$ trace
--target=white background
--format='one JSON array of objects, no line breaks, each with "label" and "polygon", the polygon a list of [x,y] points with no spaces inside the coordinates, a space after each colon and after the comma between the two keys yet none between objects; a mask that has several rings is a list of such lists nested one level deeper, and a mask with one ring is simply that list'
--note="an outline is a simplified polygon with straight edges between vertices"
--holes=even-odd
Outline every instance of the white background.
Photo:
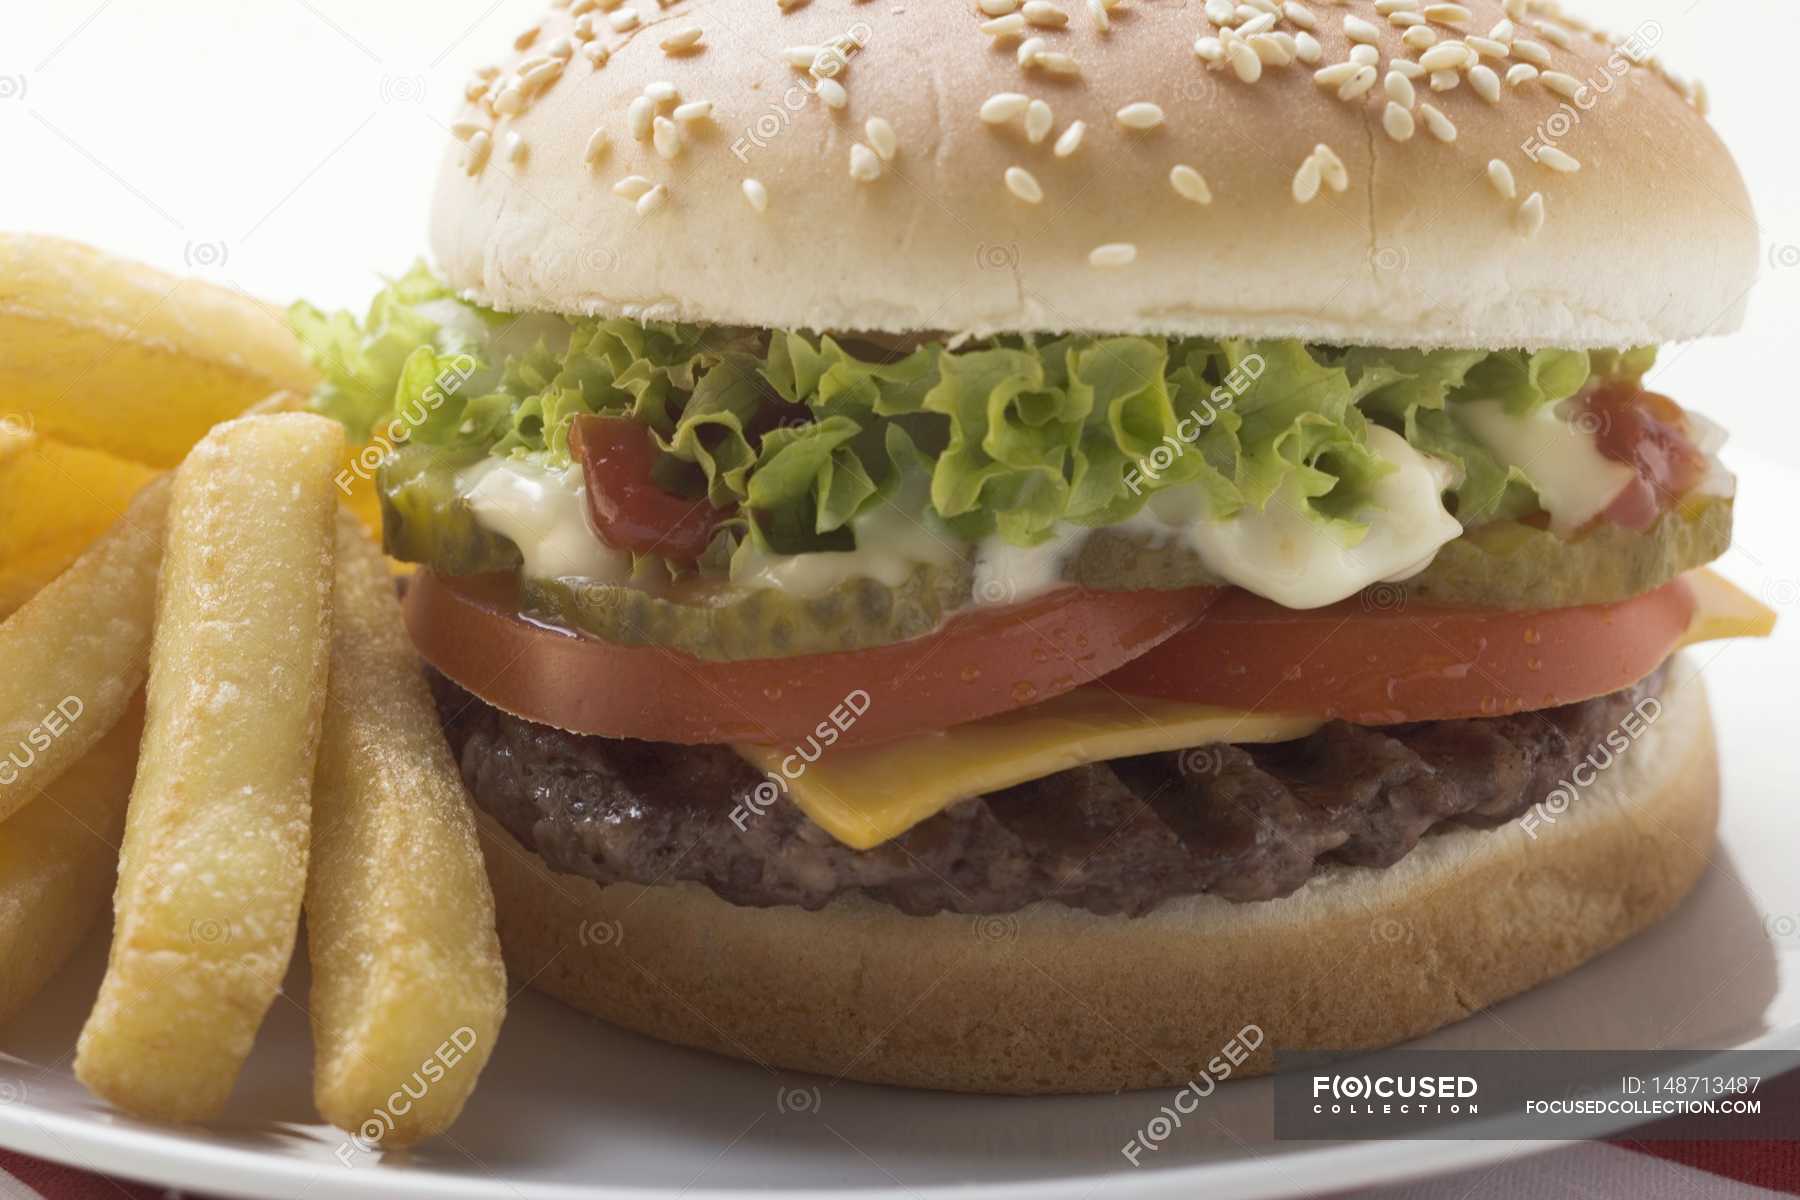
[{"label": "white background", "polygon": [[[0,145],[4,148],[0,227],[66,234],[173,269],[213,275],[280,302],[303,296],[325,305],[361,307],[380,273],[396,273],[425,252],[424,225],[435,168],[468,71],[541,11],[543,0],[53,0],[8,5],[0,24]],[[1653,20],[1664,30],[1658,49],[1673,67],[1708,83],[1715,124],[1742,163],[1762,226],[1763,273],[1744,332],[1666,351],[1656,385],[1726,424],[1739,445],[1800,465],[1792,431],[1800,305],[1800,154],[1795,153],[1794,49],[1800,42],[1800,7],[1787,0],[1588,0],[1573,7],[1607,27],[1626,31]],[[955,0],[911,0],[920,9]]]}]

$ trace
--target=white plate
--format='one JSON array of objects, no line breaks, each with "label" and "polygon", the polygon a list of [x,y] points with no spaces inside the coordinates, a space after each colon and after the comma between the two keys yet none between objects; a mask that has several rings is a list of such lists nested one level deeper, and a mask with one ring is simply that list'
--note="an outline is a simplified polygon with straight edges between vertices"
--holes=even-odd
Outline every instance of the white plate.
[{"label": "white plate", "polygon": [[[340,1157],[343,1137],[311,1121],[309,1038],[298,1006],[278,1000],[223,1122],[182,1130],[117,1117],[89,1098],[70,1075],[69,1058],[103,966],[104,939],[97,939],[16,1025],[0,1036],[0,1144],[47,1159],[204,1193],[287,1198],[429,1196],[534,1200],[579,1196],[742,1197],[751,1192],[923,1196],[1295,1196],[1403,1179],[1530,1152],[1539,1144],[1473,1141],[1310,1145],[1272,1141],[1267,1080],[1232,1084],[1134,1169],[1120,1150],[1168,1098],[1154,1091],[1092,1098],[1007,1099],[910,1092],[773,1072],[620,1034],[533,994],[517,1001],[482,1086],[453,1133],[407,1158]],[[1793,753],[1794,682],[1800,675],[1800,552],[1787,525],[1800,479],[1772,465],[1744,464],[1737,542],[1724,571],[1783,610],[1787,626],[1773,640],[1698,647],[1720,725],[1726,784],[1722,851],[1694,894],[1666,923],[1568,977],[1440,1032],[1421,1044],[1480,1047],[1747,1047],[1791,1045],[1800,1020],[1800,879],[1790,849],[1800,842],[1800,761]],[[288,994],[305,995],[298,968]]]}]

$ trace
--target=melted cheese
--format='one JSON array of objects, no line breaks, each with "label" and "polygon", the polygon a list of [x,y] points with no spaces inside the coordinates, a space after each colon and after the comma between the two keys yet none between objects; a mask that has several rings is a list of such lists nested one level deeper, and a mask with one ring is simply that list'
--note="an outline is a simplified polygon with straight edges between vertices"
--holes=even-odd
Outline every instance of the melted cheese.
[{"label": "melted cheese", "polygon": [[[795,750],[741,745],[734,748],[739,755],[766,772],[808,817],[843,844],[862,851],[879,846],[960,800],[1107,759],[1227,743],[1265,743],[1300,739],[1324,723],[1309,716],[1252,713],[1203,705],[1121,696],[1102,686],[1087,686],[1042,703],[955,727],[871,747],[829,749],[809,764]],[[1709,570],[1698,570],[1684,577],[1697,600],[1694,615],[1677,648],[1708,640],[1767,636],[1775,623],[1775,612]]]}]

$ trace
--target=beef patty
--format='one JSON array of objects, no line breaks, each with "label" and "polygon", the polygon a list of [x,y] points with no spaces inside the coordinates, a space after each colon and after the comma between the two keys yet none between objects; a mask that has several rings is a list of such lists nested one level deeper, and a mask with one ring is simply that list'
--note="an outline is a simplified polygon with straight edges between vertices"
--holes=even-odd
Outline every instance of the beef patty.
[{"label": "beef patty", "polygon": [[1367,727],[1332,721],[1305,739],[1270,745],[1219,745],[1094,763],[959,803],[879,848],[858,852],[834,840],[784,797],[749,803],[765,776],[726,747],[679,745],[571,734],[500,713],[434,672],[432,682],[447,733],[474,801],[553,868],[605,883],[699,883],[736,905],[821,907],[841,892],[860,892],[911,914],[1008,912],[1046,898],[1101,914],[1142,914],[1168,898],[1205,892],[1241,902],[1290,894],[1326,863],[1391,866],[1435,828],[1452,824],[1492,828],[1543,800],[1583,757],[1611,758],[1601,739],[1660,685],[1666,667],[1632,688],[1580,703],[1514,716]]}]

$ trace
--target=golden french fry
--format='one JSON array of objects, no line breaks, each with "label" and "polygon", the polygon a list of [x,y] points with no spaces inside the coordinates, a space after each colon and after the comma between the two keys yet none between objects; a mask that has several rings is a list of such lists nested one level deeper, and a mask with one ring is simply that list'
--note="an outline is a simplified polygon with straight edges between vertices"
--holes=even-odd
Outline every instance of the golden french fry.
[{"label": "golden french fry", "polygon": [[469,802],[404,625],[386,560],[347,513],[338,523],[329,696],[314,792],[312,857],[306,897],[317,1108],[328,1121],[355,1135],[363,1149],[402,1147],[445,1130],[458,1116],[495,1043],[506,1004],[506,975],[495,930],[494,906]]},{"label": "golden french fry", "polygon": [[221,425],[200,442],[174,476],[148,685],[145,731],[123,844],[111,956],[100,994],[79,1041],[75,1073],[92,1091],[131,1113],[160,1119],[201,1120],[220,1111],[291,958],[305,882],[312,782],[329,653],[333,522],[336,503],[331,477],[343,453],[343,430],[333,422],[301,413],[246,418]]},{"label": "golden french fry", "polygon": [[157,467],[172,467],[215,423],[237,416],[266,394],[281,387],[308,393],[317,377],[279,311],[237,291],[204,281],[179,278],[71,241],[31,235],[0,234],[0,419],[31,425],[36,432]]},{"label": "golden french fry", "polygon": [[110,733],[0,829],[0,964],[0,1025],[10,1020],[63,965],[104,910],[112,888],[142,725],[141,706],[134,703]]},{"label": "golden french fry", "polygon": [[69,568],[0,625],[0,822],[8,817],[86,753],[115,725],[144,681],[149,657],[157,578],[169,489],[164,479],[144,487],[121,520]]}]

